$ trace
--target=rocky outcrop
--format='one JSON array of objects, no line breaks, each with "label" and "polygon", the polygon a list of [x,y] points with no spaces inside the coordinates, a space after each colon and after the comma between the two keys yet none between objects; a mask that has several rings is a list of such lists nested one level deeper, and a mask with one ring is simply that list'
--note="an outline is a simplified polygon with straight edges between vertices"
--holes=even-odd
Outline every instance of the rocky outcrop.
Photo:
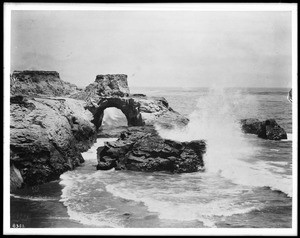
[{"label": "rocky outcrop", "polygon": [[83,100],[87,102],[87,108],[94,114],[94,123],[98,129],[102,124],[104,110],[109,107],[115,107],[119,109],[123,112],[127,119],[129,126],[136,126],[160,124],[162,127],[166,127],[168,128],[176,126],[184,126],[188,124],[188,119],[172,109],[165,98],[161,97],[148,97],[143,94],[130,94],[127,81],[127,76],[118,74],[114,75],[97,75],[95,82],[87,86],[83,91],[71,96],[73,98]]},{"label": "rocky outcrop", "polygon": [[89,102],[90,100],[98,102],[101,98],[112,97],[124,97],[129,96],[130,91],[129,90],[127,79],[127,75],[123,74],[115,74],[111,75],[109,74],[107,75],[97,75],[95,81],[87,86],[82,92],[79,92],[71,97],[83,100]]},{"label": "rocky outcrop", "polygon": [[292,90],[291,88],[288,94],[287,98],[292,104]]},{"label": "rocky outcrop", "polygon": [[257,119],[244,119],[242,120],[241,121],[241,125],[243,132],[252,134],[256,134],[259,137],[264,139],[275,140],[287,139],[287,134],[285,130],[279,126],[275,120],[273,119],[269,119],[264,121],[260,121]]},{"label": "rocky outcrop", "polygon": [[10,150],[11,172],[11,189],[14,189],[22,183],[29,185],[41,184],[58,178],[64,172],[72,169],[84,161],[80,152],[87,151],[94,142],[96,138],[96,130],[91,121],[93,117],[89,111],[84,109],[85,102],[67,98],[31,98],[18,95],[11,97],[10,106]]},{"label": "rocky outcrop", "polygon": [[151,125],[158,124],[165,128],[171,128],[176,125],[177,126],[184,126],[188,124],[188,119],[172,109],[164,98],[144,97],[146,98],[132,97],[105,97],[100,99],[96,105],[88,106],[89,110],[93,113],[94,117],[93,123],[95,124],[98,129],[101,126],[104,113],[104,110],[109,107],[115,107],[121,110],[127,118],[128,126],[134,126]]},{"label": "rocky outcrop", "polygon": [[89,108],[93,113],[94,117],[93,123],[95,124],[97,129],[101,126],[104,114],[104,111],[106,108],[113,107],[120,109],[124,114],[127,118],[128,126],[140,126],[144,125],[141,114],[139,108],[139,103],[132,98],[122,97],[104,97],[99,100],[97,105]]},{"label": "rocky outcrop", "polygon": [[203,169],[203,154],[205,153],[206,147],[205,141],[200,140],[187,142],[181,142],[164,139],[159,136],[153,126],[145,126],[141,127],[132,127],[127,130],[128,131],[122,132],[118,140],[114,142],[106,142],[104,147],[99,147],[97,151],[97,157],[98,161],[97,170],[107,170],[113,168],[120,170],[124,170],[145,171],[149,172],[158,171],[165,171],[174,173],[195,172]]},{"label": "rocky outcrop", "polygon": [[54,96],[64,96],[71,95],[78,92],[79,90],[76,85],[66,82],[60,79],[59,73],[55,71],[31,71],[28,70],[24,71],[14,71],[11,76],[11,80],[10,91],[11,95],[28,95],[38,97],[41,95]]},{"label": "rocky outcrop", "polygon": [[172,129],[174,126],[181,127],[186,126],[189,122],[188,118],[185,117],[179,113],[173,110],[169,105],[167,101],[164,97],[133,97],[134,100],[139,103],[140,106],[139,109],[141,113],[142,118],[145,125],[152,125],[157,124],[164,128]]},{"label": "rocky outcrop", "polygon": [[[61,80],[58,73],[54,71],[16,71],[11,75],[10,126],[10,143],[11,185],[12,190],[23,185],[31,185],[40,184],[57,179],[64,172],[74,168],[84,161],[80,153],[86,151],[95,141],[98,128],[102,125],[104,110],[109,107],[115,107],[121,110],[125,114],[129,126],[140,126],[158,124],[169,128],[173,125],[186,125],[189,120],[170,108],[166,99],[161,97],[148,97],[142,94],[130,95],[126,75],[121,74],[115,75],[97,75],[95,82],[80,91],[76,86],[65,82]],[[141,137],[144,143],[160,148],[158,142],[162,142],[164,147],[163,151],[171,148],[170,154],[156,150],[158,156],[155,157],[156,162],[151,162],[155,152],[145,156],[144,165],[131,163],[133,154],[129,159],[118,164],[132,170],[134,165],[141,170],[147,171],[155,168],[158,162],[156,170],[164,169],[168,171],[182,172],[189,171],[195,171],[203,164],[202,155],[196,148],[203,147],[203,142],[183,143],[173,142],[160,138],[152,127],[146,127],[137,129],[136,133],[141,134],[137,131],[149,131]],[[135,134],[134,129],[130,128],[124,135]],[[131,143],[137,149],[139,145],[136,141]],[[151,140],[158,140],[155,145]],[[173,147],[178,147],[175,154]],[[129,140],[137,137],[132,135]],[[105,162],[109,161],[106,156]]]}]

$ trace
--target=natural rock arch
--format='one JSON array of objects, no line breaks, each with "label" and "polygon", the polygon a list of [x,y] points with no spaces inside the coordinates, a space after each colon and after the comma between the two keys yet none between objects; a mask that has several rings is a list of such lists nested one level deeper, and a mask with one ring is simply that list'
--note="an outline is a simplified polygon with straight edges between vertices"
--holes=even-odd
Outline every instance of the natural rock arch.
[{"label": "natural rock arch", "polygon": [[126,117],[128,124],[128,126],[143,126],[144,124],[139,108],[140,106],[139,102],[137,102],[132,98],[126,98],[111,97],[107,98],[103,98],[98,102],[98,106],[96,110],[95,110],[93,123],[94,123],[97,129],[102,125],[103,115],[104,117],[104,111],[106,108],[113,107],[120,109],[124,114]]}]

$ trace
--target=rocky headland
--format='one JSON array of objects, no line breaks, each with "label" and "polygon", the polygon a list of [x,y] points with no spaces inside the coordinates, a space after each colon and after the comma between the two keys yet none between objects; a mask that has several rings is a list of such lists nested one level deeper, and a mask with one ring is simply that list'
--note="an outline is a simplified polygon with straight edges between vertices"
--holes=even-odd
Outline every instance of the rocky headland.
[{"label": "rocky headland", "polygon": [[36,185],[58,179],[63,172],[73,169],[85,161],[80,153],[89,149],[96,140],[97,133],[95,125],[92,123],[93,117],[92,113],[86,109],[84,101],[68,98],[68,96],[77,91],[77,87],[63,81],[59,77],[58,72],[46,71],[17,71],[12,74],[10,92],[10,152],[11,190],[27,185]]},{"label": "rocky headland", "polygon": [[161,97],[148,97],[142,94],[130,94],[130,92],[127,81],[127,75],[121,74],[114,75],[97,75],[95,81],[89,85],[83,90],[71,96],[73,98],[83,100],[87,103],[86,108],[90,110],[94,116],[94,121],[93,121],[97,128],[101,127],[104,110],[109,107],[115,107],[121,110],[127,118],[128,126],[140,126],[157,124],[169,128],[176,126],[184,126],[188,124],[188,119],[172,109],[165,98]]},{"label": "rocky headland", "polygon": [[66,82],[60,79],[59,73],[55,71],[34,71],[26,70],[24,71],[14,71],[10,79],[11,84],[10,89],[11,95],[28,95],[36,97],[48,95],[49,96],[64,96],[71,95],[80,91],[76,85]]},{"label": "rocky headland", "polygon": [[[95,157],[98,161],[97,169],[104,170],[113,168],[117,170],[156,171],[165,171],[173,173],[195,172],[203,169],[203,155],[206,150],[206,143],[202,140],[183,142],[174,141],[161,138],[155,129],[155,125],[169,129],[186,126],[189,122],[188,118],[173,110],[164,97],[148,97],[143,94],[131,94],[128,86],[127,75],[122,74],[104,75],[97,75],[95,81],[82,90],[73,85],[62,80],[56,71],[16,71],[11,75],[10,98],[10,155],[11,191],[24,186],[30,186],[44,183],[58,179],[61,174],[78,166],[85,161],[80,153],[88,150],[93,144],[100,133],[105,109],[111,107],[119,108],[127,118],[128,128],[121,128],[113,137],[117,136],[118,140],[114,142],[107,142],[104,147],[99,147]],[[272,119],[261,121],[254,119],[246,119],[241,121],[241,128],[246,133],[256,134],[261,138],[273,140],[285,139],[287,136],[284,130]],[[106,131],[104,137],[110,137],[110,132]]]},{"label": "rocky headland", "polygon": [[[71,84],[60,79],[59,73],[52,71],[14,71],[11,76],[10,95],[10,157],[11,191],[24,186],[30,186],[40,184],[58,179],[61,174],[78,166],[85,161],[80,153],[88,150],[96,140],[97,134],[101,129],[104,110],[109,107],[115,107],[121,110],[127,118],[128,126],[145,126],[157,123],[169,128],[176,125],[185,126],[189,120],[172,109],[165,98],[155,97],[150,97],[140,94],[130,94],[126,75],[122,74],[108,75],[97,75],[95,81],[83,90],[78,89],[76,85]],[[192,166],[200,165],[202,160],[200,160]],[[151,128],[154,137],[155,128]],[[118,135],[123,135],[120,130]]]}]

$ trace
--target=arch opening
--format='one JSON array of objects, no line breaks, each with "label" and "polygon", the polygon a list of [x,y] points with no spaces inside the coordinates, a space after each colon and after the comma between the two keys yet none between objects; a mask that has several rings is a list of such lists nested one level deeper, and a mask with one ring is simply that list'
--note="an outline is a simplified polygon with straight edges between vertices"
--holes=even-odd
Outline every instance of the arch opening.
[{"label": "arch opening", "polygon": [[124,127],[128,126],[128,122],[126,117],[124,113],[119,109],[115,107],[107,107],[103,112],[103,116],[102,123],[101,127],[104,128],[123,127]]},{"label": "arch opening", "polygon": [[[144,125],[141,114],[139,108],[139,103],[134,100],[130,98],[129,99],[123,98],[104,98],[99,101],[98,106],[94,114],[94,118],[93,122],[96,126],[97,130],[98,129],[102,126],[104,117],[104,112],[107,108],[115,108],[120,110],[125,116],[127,120],[127,126],[140,126]],[[115,109],[114,110],[116,113]]]}]

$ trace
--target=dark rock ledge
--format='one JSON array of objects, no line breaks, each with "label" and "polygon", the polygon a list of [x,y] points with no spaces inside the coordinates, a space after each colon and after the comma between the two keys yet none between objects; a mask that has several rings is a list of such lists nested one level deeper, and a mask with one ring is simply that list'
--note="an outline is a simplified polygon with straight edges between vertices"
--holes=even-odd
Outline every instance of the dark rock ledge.
[{"label": "dark rock ledge", "polygon": [[84,102],[68,98],[56,98],[52,99],[44,98],[30,98],[18,95],[11,97],[10,110],[11,110],[10,119],[10,142],[11,186],[12,191],[24,184],[29,185],[36,185],[58,179],[61,174],[66,171],[74,168],[84,161],[80,152],[87,151],[96,140],[96,131],[95,127],[91,122],[92,118],[92,114],[88,111],[84,109]]},{"label": "dark rock ledge", "polygon": [[114,142],[106,142],[104,147],[99,147],[97,150],[97,157],[98,161],[97,170],[106,170],[114,168],[118,170],[128,170],[152,172],[155,171],[165,171],[175,173],[195,172],[203,169],[203,155],[206,150],[206,143],[202,140],[198,140],[187,142],[179,142],[161,138],[153,126],[145,126],[141,127],[130,127],[124,132],[122,132],[118,140]]},{"label": "dark rock ledge", "polygon": [[276,140],[287,139],[287,134],[285,130],[279,126],[275,120],[276,119],[268,119],[263,121],[259,121],[258,119],[249,118],[251,119],[242,119],[241,122],[241,127],[244,133],[256,134],[260,138],[271,140]]}]

